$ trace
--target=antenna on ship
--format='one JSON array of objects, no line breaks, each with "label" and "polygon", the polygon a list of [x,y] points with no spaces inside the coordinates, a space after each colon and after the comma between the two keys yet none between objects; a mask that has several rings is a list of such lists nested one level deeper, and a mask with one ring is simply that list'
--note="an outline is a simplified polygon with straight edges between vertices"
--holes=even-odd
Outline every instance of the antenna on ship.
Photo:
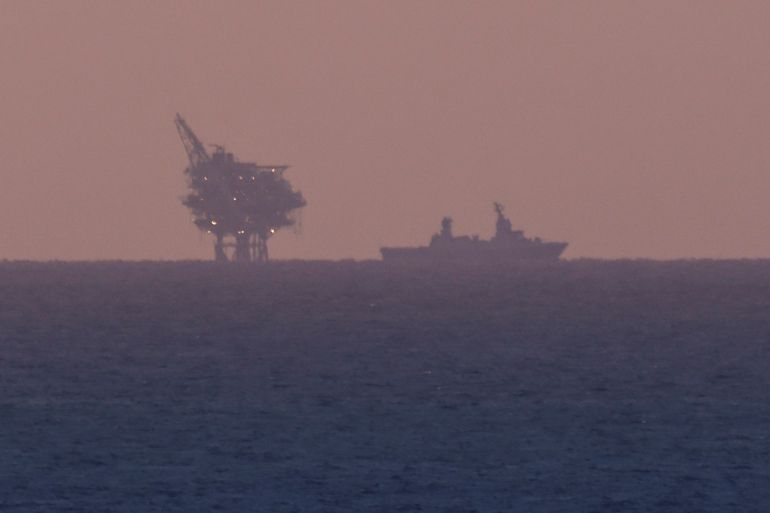
[{"label": "antenna on ship", "polygon": [[513,234],[512,225],[509,219],[504,214],[504,206],[498,202],[494,202],[493,204],[496,215],[497,213],[495,240],[498,240],[506,238],[510,238]]}]

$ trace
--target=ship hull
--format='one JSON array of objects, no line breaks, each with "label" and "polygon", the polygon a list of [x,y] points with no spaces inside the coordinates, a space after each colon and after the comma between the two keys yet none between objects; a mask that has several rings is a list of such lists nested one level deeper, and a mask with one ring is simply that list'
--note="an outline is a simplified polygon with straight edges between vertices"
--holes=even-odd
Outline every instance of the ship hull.
[{"label": "ship hull", "polygon": [[384,247],[380,249],[383,260],[388,261],[421,262],[447,261],[456,262],[485,263],[500,263],[522,261],[557,261],[566,248],[568,243],[556,242],[550,242],[519,244],[491,244],[482,242],[464,247]]}]

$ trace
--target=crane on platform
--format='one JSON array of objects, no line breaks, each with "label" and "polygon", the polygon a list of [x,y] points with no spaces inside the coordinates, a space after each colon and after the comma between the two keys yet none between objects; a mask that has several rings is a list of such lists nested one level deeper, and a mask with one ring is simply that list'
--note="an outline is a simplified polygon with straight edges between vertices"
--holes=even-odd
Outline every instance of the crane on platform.
[{"label": "crane on platform", "polygon": [[185,149],[191,166],[195,167],[211,161],[211,159],[206,151],[204,146],[181,115],[177,113],[175,120],[176,127]]}]

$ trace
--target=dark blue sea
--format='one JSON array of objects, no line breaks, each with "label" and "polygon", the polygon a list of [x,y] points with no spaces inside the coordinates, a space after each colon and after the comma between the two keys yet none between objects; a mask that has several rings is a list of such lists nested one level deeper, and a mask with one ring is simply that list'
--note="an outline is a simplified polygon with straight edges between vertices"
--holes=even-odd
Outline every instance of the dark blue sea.
[{"label": "dark blue sea", "polygon": [[387,266],[380,262],[274,262],[264,266],[225,266],[199,262],[139,263],[0,263],[0,512],[49,512],[357,512],[770,512],[770,261],[575,261],[544,265],[419,267]]}]

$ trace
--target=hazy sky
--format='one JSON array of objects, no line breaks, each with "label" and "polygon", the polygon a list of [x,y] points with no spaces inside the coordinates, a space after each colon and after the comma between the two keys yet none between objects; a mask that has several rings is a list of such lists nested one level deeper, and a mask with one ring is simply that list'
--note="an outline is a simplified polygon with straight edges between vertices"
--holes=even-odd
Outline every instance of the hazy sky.
[{"label": "hazy sky", "polygon": [[569,241],[566,257],[770,257],[770,2],[474,1],[273,1],[0,1],[0,259],[212,258],[211,241],[197,230],[178,198],[186,191],[182,170],[188,162],[172,122],[178,110],[206,143],[224,143],[239,159],[290,163],[289,178],[308,200],[300,236],[288,231],[271,239],[271,255],[278,258],[376,258],[379,246],[425,244],[445,214],[455,217],[455,232],[490,236],[493,230],[492,200],[505,203],[515,226],[546,239]]}]

